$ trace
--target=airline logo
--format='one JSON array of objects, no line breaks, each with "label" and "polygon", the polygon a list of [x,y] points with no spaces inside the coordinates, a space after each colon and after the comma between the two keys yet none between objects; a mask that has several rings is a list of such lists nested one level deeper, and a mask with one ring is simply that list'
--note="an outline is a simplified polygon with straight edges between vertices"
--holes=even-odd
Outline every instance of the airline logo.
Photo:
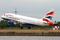
[{"label": "airline logo", "polygon": [[8,14],[5,16],[12,16],[14,15]]},{"label": "airline logo", "polygon": [[53,15],[54,11],[47,13],[46,16],[51,15]]},{"label": "airline logo", "polygon": [[56,9],[53,9],[49,11],[42,20],[47,22],[49,25],[53,25],[53,23],[49,21],[53,20],[52,19],[52,15],[54,14],[54,10]]},{"label": "airline logo", "polygon": [[19,18],[14,18],[13,15],[9,14],[6,15],[6,16],[12,19],[19,20]]},{"label": "airline logo", "polygon": [[43,21],[46,21],[47,23],[50,22],[50,21],[44,18],[43,17]]},{"label": "airline logo", "polygon": [[44,18],[47,18],[51,20],[52,20],[52,16],[47,16]]},{"label": "airline logo", "polygon": [[48,20],[44,18],[42,20],[47,22],[49,25],[53,25],[53,23]]},{"label": "airline logo", "polygon": [[43,17],[51,20],[52,20],[52,16],[54,12],[54,11],[47,13],[45,17]]}]

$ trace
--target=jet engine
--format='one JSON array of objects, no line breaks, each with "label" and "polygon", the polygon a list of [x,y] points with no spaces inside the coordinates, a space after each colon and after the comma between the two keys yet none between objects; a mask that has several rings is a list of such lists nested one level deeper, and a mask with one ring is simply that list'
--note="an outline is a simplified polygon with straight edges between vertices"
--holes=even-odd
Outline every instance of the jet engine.
[{"label": "jet engine", "polygon": [[16,25],[16,23],[14,21],[10,20],[8,22],[9,25]]}]

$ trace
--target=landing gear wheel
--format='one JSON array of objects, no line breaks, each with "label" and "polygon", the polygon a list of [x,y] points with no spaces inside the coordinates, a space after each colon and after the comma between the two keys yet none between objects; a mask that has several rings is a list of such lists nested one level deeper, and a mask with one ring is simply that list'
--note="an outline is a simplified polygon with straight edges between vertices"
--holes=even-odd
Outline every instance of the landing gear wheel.
[{"label": "landing gear wheel", "polygon": [[28,29],[31,29],[31,27],[28,27]]},{"label": "landing gear wheel", "polygon": [[23,29],[23,27],[20,27],[20,29]]}]

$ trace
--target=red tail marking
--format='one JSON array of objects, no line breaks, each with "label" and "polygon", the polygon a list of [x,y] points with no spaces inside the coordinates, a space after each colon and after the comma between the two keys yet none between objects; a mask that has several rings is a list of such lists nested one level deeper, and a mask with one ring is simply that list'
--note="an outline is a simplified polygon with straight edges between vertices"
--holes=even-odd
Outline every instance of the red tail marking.
[{"label": "red tail marking", "polygon": [[44,18],[43,17],[43,21],[46,21],[47,23],[50,22],[50,21]]},{"label": "red tail marking", "polygon": [[53,25],[53,23],[48,20],[44,18],[43,17],[43,21],[46,21],[49,25]]},{"label": "red tail marking", "polygon": [[51,15],[53,15],[54,11],[51,12],[46,14],[46,16]]}]

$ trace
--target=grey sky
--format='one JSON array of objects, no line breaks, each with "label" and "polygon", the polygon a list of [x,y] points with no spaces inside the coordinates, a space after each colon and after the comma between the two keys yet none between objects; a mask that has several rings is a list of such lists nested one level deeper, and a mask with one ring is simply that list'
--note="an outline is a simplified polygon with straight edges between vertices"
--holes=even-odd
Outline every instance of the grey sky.
[{"label": "grey sky", "polygon": [[[38,18],[42,18],[45,14],[46,16],[47,11],[48,12],[53,8],[55,8],[55,12],[53,17],[53,21],[56,21],[54,20],[59,21],[60,21],[59,16],[60,18],[60,0],[0,0],[0,16],[5,13],[10,12],[14,12],[15,8],[17,8],[18,14],[29,16]],[[0,19],[1,21],[1,17]]]}]

